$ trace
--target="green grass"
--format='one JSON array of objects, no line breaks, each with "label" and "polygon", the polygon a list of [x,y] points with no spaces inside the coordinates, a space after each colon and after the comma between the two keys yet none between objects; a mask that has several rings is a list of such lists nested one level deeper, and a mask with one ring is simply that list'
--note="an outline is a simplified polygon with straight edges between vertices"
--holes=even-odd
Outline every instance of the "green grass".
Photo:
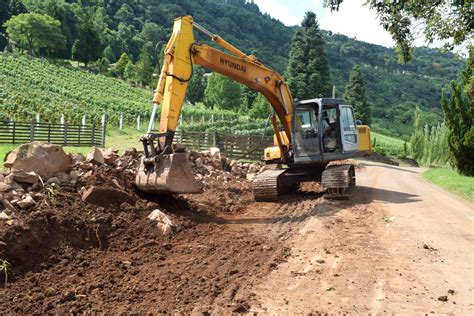
[{"label": "green grass", "polygon": [[436,169],[431,169],[423,173],[423,178],[445,189],[463,197],[470,201],[474,202],[474,177],[469,177],[460,175],[454,170],[447,168],[434,168]]},{"label": "green grass", "polygon": [[384,135],[371,131],[371,135],[372,145],[375,139],[375,151],[379,153],[387,156],[396,157],[404,157],[408,155],[409,151],[409,145],[408,141],[406,151],[405,153],[405,141],[401,139],[389,136]]}]

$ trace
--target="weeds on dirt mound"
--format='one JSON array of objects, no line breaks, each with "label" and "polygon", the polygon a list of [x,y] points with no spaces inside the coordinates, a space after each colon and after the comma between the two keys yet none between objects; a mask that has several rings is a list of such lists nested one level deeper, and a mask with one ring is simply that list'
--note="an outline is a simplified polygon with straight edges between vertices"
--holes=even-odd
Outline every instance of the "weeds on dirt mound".
[{"label": "weeds on dirt mound", "polygon": [[8,277],[11,265],[10,264],[7,260],[1,259],[0,260],[0,272],[3,273],[4,277],[4,284],[7,285],[8,281]]}]

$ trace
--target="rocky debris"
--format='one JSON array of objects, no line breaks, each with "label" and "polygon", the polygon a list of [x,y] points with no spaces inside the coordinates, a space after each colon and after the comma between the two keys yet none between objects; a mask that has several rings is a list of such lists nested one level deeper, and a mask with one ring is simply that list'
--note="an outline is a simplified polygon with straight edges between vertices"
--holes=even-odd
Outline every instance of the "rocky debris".
[{"label": "rocky debris", "polygon": [[135,200],[131,195],[126,192],[122,190],[110,187],[104,187],[92,186],[84,191],[82,195],[82,200],[88,203],[100,206],[107,207],[111,205],[119,205],[125,202],[125,203],[134,204]]},{"label": "rocky debris", "polygon": [[0,213],[0,220],[10,220],[11,218],[9,215],[2,211]]},{"label": "rocky debris", "polygon": [[111,165],[113,164],[118,157],[118,150],[112,148],[108,148],[106,149],[101,151],[103,157],[104,163]]},{"label": "rocky debris", "polygon": [[437,250],[437,249],[427,244],[423,244],[423,248],[432,252],[438,251]]},{"label": "rocky debris", "polygon": [[[105,208],[112,207],[117,208],[126,205],[133,207],[140,198],[137,194],[133,181],[140,159],[140,153],[135,149],[129,149],[121,155],[114,149],[100,149],[94,146],[86,158],[79,154],[67,155],[60,146],[38,143],[33,143],[20,146],[10,154],[6,169],[0,171],[0,210],[7,210],[7,215],[15,219],[18,214],[25,211],[31,212],[38,207],[47,199],[46,206],[57,203],[62,204],[56,193],[64,190],[77,194],[78,199],[88,204]],[[226,158],[218,148],[211,148],[203,152],[189,151],[188,156],[195,176],[209,191],[213,198],[204,199],[200,204],[219,204],[213,211],[226,209],[232,213],[238,212],[243,207],[234,203],[235,196],[241,197],[241,192],[249,192],[249,181],[260,171],[264,168],[263,163],[243,163],[233,159]],[[164,234],[172,232],[177,228],[164,213],[156,210],[150,215],[150,219],[158,222],[158,226]],[[222,188],[229,184],[233,191],[222,192]],[[59,157],[58,163],[49,163],[55,157]],[[32,162],[27,166],[23,169],[25,161]]]},{"label": "rocky debris", "polygon": [[84,162],[86,158],[80,153],[76,153],[78,154],[73,154],[71,155],[72,165],[76,165],[77,163]]},{"label": "rocky debris", "polygon": [[86,161],[92,163],[96,164],[101,165],[105,163],[104,157],[101,150],[98,148],[94,146],[87,156]]},{"label": "rocky debris", "polygon": [[44,178],[49,178],[59,172],[64,172],[71,167],[71,159],[69,155],[65,153],[61,146],[39,142],[32,142],[20,146],[9,153],[6,158],[3,166],[8,169],[20,170],[26,172],[34,172]]},{"label": "rocky debris", "polygon": [[36,204],[35,200],[30,196],[32,195],[25,195],[25,197],[21,200],[17,201],[16,204],[22,209],[28,209],[32,207]]},{"label": "rocky debris", "polygon": [[189,159],[192,164],[194,174],[196,175],[197,179],[205,183],[207,179],[219,180],[226,182],[235,178],[251,181],[256,175],[256,174],[262,170],[263,164],[259,162],[251,163],[243,163],[236,160],[225,157],[218,148],[208,148],[210,149],[199,152],[190,150]]},{"label": "rocky debris", "polygon": [[448,301],[448,297],[446,296],[442,296],[438,297],[438,300],[443,302],[447,302]]},{"label": "rocky debris", "polygon": [[165,213],[157,209],[156,208],[148,217],[149,219],[157,222],[157,225],[161,230],[163,234],[167,234],[168,232],[172,232],[174,231],[176,227]]},{"label": "rocky debris", "polygon": [[54,184],[58,185],[62,183],[61,182],[57,177],[51,177],[53,178],[48,179],[46,183],[51,185]]},{"label": "rocky debris", "polygon": [[68,174],[64,172],[59,173],[55,174],[55,178],[57,178],[60,182],[61,183],[66,183],[70,181],[70,178]]},{"label": "rocky debris", "polygon": [[12,187],[11,185],[4,182],[0,182],[0,192],[5,192],[10,191]]},{"label": "rocky debris", "polygon": [[22,183],[32,184],[36,184],[39,180],[39,176],[34,172],[28,172],[21,170],[12,170],[10,175],[13,177],[14,181]]}]

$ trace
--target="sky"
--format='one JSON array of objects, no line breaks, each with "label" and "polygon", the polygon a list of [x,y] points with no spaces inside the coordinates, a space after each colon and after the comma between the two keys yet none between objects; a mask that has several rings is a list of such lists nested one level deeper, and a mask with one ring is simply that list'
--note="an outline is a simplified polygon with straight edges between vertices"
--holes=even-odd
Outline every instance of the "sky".
[{"label": "sky", "polygon": [[[363,41],[388,47],[393,47],[394,43],[389,33],[384,30],[377,19],[376,14],[363,4],[366,0],[347,0],[343,2],[338,12],[332,12],[327,8],[323,7],[323,0],[255,0],[261,11],[270,15],[275,18],[281,20],[286,26],[299,25],[306,11],[312,11],[316,13],[321,29],[339,33]],[[424,44],[422,42],[414,44]]]}]

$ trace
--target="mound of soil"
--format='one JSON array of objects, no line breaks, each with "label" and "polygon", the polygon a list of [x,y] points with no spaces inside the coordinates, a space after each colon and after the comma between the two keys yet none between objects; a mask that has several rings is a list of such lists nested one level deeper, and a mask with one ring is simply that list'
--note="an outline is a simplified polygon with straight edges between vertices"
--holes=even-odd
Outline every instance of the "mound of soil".
[{"label": "mound of soil", "polygon": [[[8,284],[0,273],[0,313],[70,313],[103,311],[126,312],[197,312],[206,312],[218,308],[240,311],[245,310],[246,302],[233,301],[239,287],[275,267],[280,255],[278,241],[264,234],[257,234],[243,226],[235,225],[231,218],[241,213],[252,200],[249,181],[228,172],[212,172],[204,178],[204,193],[195,195],[157,196],[138,192],[134,185],[134,174],[137,158],[123,156],[113,165],[96,165],[84,162],[78,162],[74,168],[80,176],[78,180],[67,183],[47,185],[34,194],[37,203],[32,208],[15,212],[13,221],[0,221],[0,258],[5,259],[11,264],[8,274]],[[85,202],[82,197],[86,190],[95,187],[105,191],[119,190],[128,196],[127,202],[120,201],[101,206]],[[147,216],[156,208],[166,213],[174,225],[174,230],[166,235]]]}]

